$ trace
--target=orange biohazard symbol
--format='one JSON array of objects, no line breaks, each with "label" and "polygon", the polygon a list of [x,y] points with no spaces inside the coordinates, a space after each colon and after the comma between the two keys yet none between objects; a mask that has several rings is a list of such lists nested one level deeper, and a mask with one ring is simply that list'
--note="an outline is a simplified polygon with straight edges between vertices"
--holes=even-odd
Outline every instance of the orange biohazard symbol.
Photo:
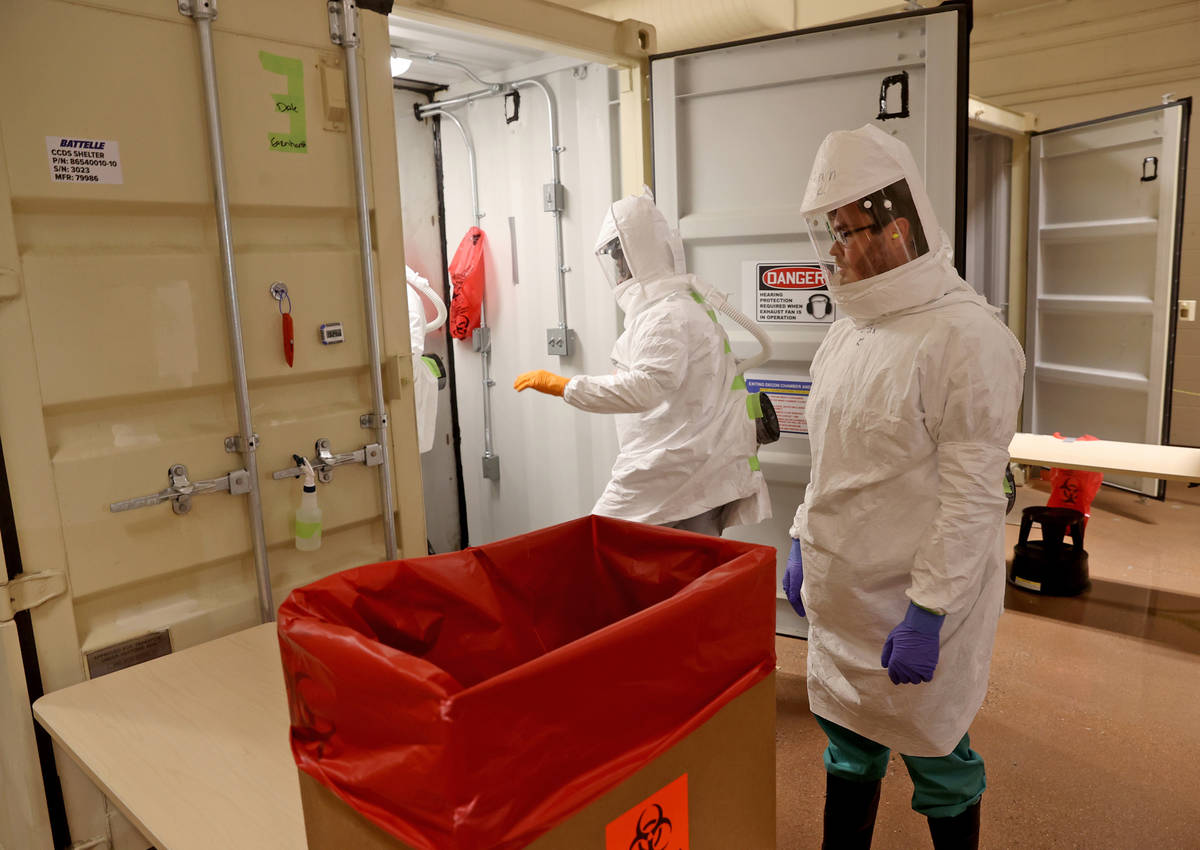
[{"label": "orange biohazard symbol", "polygon": [[685,774],[631,808],[607,825],[605,850],[689,850],[687,774]]}]

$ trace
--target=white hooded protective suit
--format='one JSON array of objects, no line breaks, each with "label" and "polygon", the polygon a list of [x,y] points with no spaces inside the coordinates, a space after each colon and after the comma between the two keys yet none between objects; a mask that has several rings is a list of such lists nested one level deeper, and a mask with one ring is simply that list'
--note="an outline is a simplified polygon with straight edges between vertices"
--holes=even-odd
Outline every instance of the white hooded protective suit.
[{"label": "white hooded protective suit", "polygon": [[648,193],[616,202],[607,213],[597,244],[598,249],[618,237],[632,277],[615,288],[614,294],[625,315],[625,328],[612,351],[613,375],[572,377],[565,390],[564,401],[584,411],[616,414],[619,450],[609,483],[593,509],[594,514],[659,525],[690,518],[714,508],[729,506],[722,516],[722,527],[755,523],[771,515],[765,480],[758,468],[755,424],[748,412],[747,395],[725,333],[683,269],[682,246]]},{"label": "white hooded protective suit", "polygon": [[[907,180],[929,244],[928,252],[892,270],[831,289],[844,317],[832,325],[812,363],[813,384],[807,408],[812,454],[811,479],[790,534],[802,544],[804,576],[802,595],[809,622],[808,685],[812,712],[908,756],[947,755],[965,734],[985,695],[995,630],[1004,596],[1004,476],[1022,390],[1024,361],[1020,346],[994,310],[954,272],[949,240],[938,226],[914,160],[906,145],[870,125],[854,131],[833,133],[821,144],[804,200],[804,214],[839,207],[902,178]],[[945,615],[940,637],[940,660],[930,683],[894,686],[879,659],[889,631],[903,620],[910,602]]]},{"label": "white hooded protective suit", "polygon": [[[419,452],[424,453],[432,449],[436,428],[438,381],[431,365],[423,359],[425,337],[426,315],[421,295],[410,286],[406,286],[407,291],[410,338]],[[406,265],[406,272],[409,277],[427,285],[428,281]]]}]

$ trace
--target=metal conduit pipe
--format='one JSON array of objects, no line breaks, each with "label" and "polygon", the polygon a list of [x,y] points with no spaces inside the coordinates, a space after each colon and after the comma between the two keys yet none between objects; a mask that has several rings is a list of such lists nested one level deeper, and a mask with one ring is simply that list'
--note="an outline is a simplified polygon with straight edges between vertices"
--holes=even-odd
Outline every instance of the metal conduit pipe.
[{"label": "metal conduit pipe", "polygon": [[253,431],[233,252],[232,231],[216,78],[211,23],[216,14],[215,8],[195,3],[191,13],[196,26],[200,47],[211,165],[214,187],[214,201],[229,333],[229,341],[238,424],[237,450],[241,453],[249,478],[250,521],[260,621],[266,623],[275,619],[256,458],[257,437]]},{"label": "metal conduit pipe", "polygon": [[565,264],[562,217],[564,202],[560,176],[560,154],[564,149],[559,143],[556,105],[552,93],[546,85],[539,80],[531,78],[515,81],[510,84],[513,89],[524,87],[535,87],[541,91],[547,104],[552,168],[552,182],[548,196],[544,200],[554,218],[556,253],[555,257],[558,303],[558,335],[551,331],[548,335],[549,353],[568,357],[571,353],[570,331],[567,324],[566,291],[565,274],[569,269]]},{"label": "metal conduit pipe", "polygon": [[[483,461],[486,478],[498,473],[495,464],[491,399],[490,393],[494,383],[491,377],[491,347],[487,321],[486,286],[480,304],[480,344],[483,399],[484,433],[484,450]],[[428,110],[426,115],[436,115],[447,119],[457,127],[462,135],[467,154],[469,178],[472,192],[472,214],[475,226],[479,228],[483,214],[480,208],[477,163],[473,141],[465,125],[454,114],[438,109]]]},{"label": "metal conduit pipe", "polygon": [[381,355],[372,242],[364,160],[364,149],[357,58],[358,34],[356,5],[350,0],[329,4],[331,40],[343,48],[347,78],[348,100],[354,170],[365,317],[370,361],[370,381],[372,393],[372,412],[359,419],[364,427],[373,429],[381,449],[380,486],[386,559],[394,561],[398,557],[387,410],[383,391]]},{"label": "metal conduit pipe", "polygon": [[[571,335],[567,322],[565,273],[570,270],[565,261],[562,218],[564,197],[560,177],[560,154],[564,149],[559,143],[556,105],[551,91],[541,80],[530,78],[510,82],[443,101],[438,101],[413,109],[419,119],[434,114],[448,115],[447,108],[482,99],[502,95],[522,87],[534,87],[540,90],[547,104],[552,172],[552,182],[544,187],[544,208],[554,216],[556,249],[555,258],[555,275],[557,283],[558,309],[558,327],[548,331],[548,353],[560,356],[571,356]],[[441,62],[448,61],[432,55],[424,58]]]},{"label": "metal conduit pipe", "polygon": [[488,86],[494,90],[498,90],[503,83],[485,80],[476,75],[471,68],[463,63],[443,57],[436,53],[424,53],[410,50],[401,47],[393,49],[412,58],[417,58],[432,62],[437,62],[454,66],[463,71],[475,82],[481,85]]}]

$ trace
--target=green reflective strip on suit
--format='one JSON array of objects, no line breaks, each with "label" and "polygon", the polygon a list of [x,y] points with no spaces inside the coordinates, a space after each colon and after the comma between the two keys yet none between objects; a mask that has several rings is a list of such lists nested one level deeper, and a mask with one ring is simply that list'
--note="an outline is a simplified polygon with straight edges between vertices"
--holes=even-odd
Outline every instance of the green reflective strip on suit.
[{"label": "green reflective strip on suit", "polygon": [[751,456],[748,458],[750,467],[754,471],[761,471],[761,467],[759,459],[755,456]]},{"label": "green reflective strip on suit", "polygon": [[761,403],[761,397],[760,393],[748,394],[746,405],[749,418],[756,420],[762,418],[764,414]]}]

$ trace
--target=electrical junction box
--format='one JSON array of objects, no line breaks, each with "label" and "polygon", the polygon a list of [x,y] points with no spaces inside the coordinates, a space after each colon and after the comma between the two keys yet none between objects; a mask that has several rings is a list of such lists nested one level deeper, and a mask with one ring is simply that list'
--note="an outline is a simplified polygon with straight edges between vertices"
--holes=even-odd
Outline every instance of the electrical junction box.
[{"label": "electrical junction box", "polygon": [[328,345],[344,342],[344,335],[342,323],[338,322],[333,322],[320,325],[320,335],[322,344]]}]

